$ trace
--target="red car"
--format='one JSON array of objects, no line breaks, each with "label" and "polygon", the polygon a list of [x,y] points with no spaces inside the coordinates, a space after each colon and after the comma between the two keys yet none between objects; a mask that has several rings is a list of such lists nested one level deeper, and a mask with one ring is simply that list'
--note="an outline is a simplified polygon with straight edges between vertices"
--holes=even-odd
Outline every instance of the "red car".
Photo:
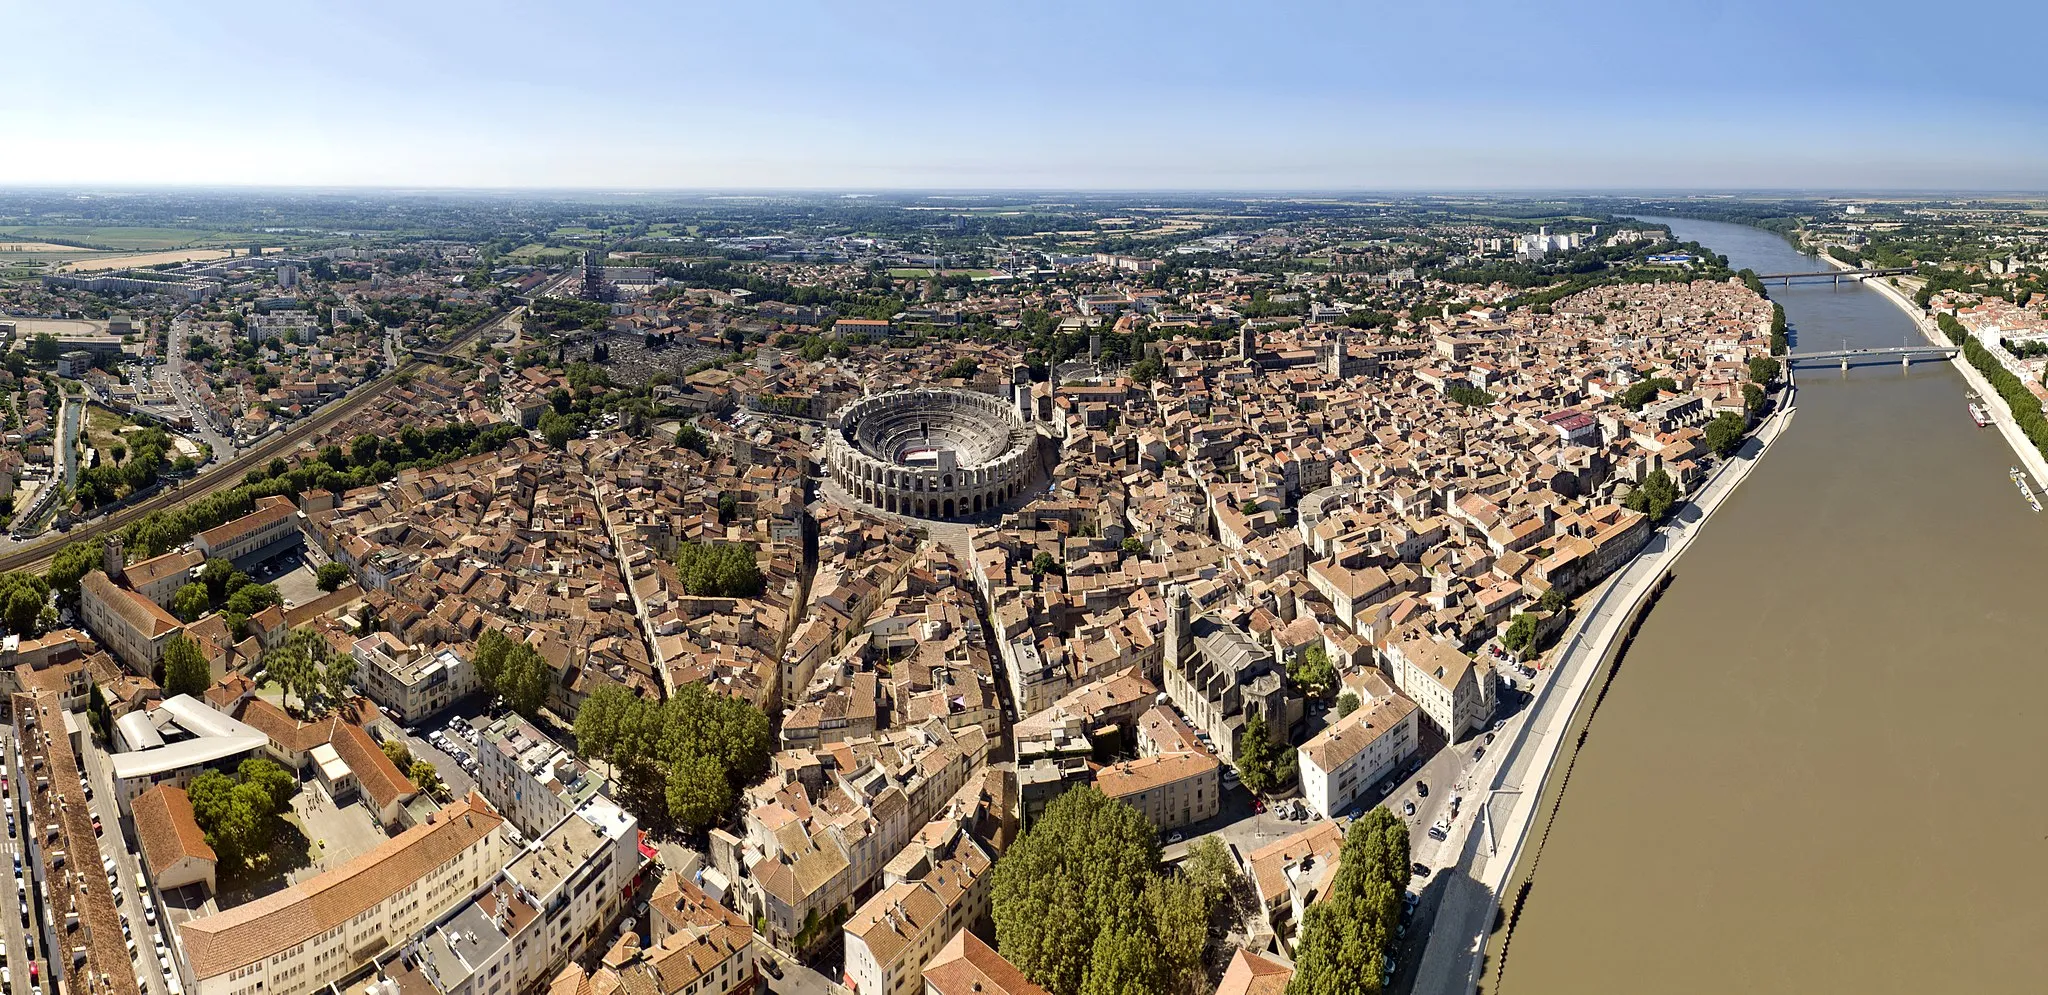
[{"label": "red car", "polygon": [[1254,801],[1254,808],[1256,813],[1263,813],[1266,808],[1262,800],[1256,799]]}]

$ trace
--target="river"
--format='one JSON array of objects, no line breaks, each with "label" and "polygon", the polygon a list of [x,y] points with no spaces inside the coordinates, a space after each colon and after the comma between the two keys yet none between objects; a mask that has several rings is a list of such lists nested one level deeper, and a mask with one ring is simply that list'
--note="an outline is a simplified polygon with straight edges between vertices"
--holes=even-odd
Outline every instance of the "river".
[{"label": "river", "polygon": [[[1542,853],[1496,989],[1504,995],[1615,993],[2038,992],[2048,988],[2037,959],[2048,946],[2048,798],[2039,773],[2048,749],[2048,673],[2037,640],[2048,576],[2048,516],[2030,511],[2005,475],[2015,458],[2000,436],[1969,421],[1962,377],[1945,363],[1800,370],[1796,419],[1676,565],[1674,582],[1643,624],[1595,718]],[[1908,317],[1873,289],[1822,283],[1769,288],[1788,313],[1797,349],[1894,346],[1919,339]],[[1757,273],[1826,269],[1772,233],[1730,224],[1657,218]]]}]

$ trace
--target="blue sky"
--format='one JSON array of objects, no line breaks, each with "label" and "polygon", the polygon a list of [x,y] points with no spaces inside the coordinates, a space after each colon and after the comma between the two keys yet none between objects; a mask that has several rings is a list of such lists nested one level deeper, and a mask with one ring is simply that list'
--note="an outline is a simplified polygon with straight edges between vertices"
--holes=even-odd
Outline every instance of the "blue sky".
[{"label": "blue sky", "polygon": [[1417,2],[1340,4],[1159,2],[895,3],[436,3],[0,3],[0,184],[215,184],[638,188],[1635,189],[1659,188],[2048,189],[2048,79],[2036,67],[2048,4],[1618,3]]}]

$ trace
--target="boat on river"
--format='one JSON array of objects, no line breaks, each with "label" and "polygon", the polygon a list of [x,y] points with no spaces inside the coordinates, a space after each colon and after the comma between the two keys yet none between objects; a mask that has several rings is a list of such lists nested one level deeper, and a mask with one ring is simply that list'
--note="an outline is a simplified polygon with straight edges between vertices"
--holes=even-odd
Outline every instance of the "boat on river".
[{"label": "boat on river", "polygon": [[2025,499],[2035,512],[2040,512],[2043,508],[2041,501],[2037,498],[2026,481],[2024,472],[2018,467],[2014,466],[2009,469],[2009,476]]},{"label": "boat on river", "polygon": [[1970,415],[1975,424],[1980,428],[1988,426],[1991,420],[1988,410],[1981,404],[1973,402],[1968,405]]}]

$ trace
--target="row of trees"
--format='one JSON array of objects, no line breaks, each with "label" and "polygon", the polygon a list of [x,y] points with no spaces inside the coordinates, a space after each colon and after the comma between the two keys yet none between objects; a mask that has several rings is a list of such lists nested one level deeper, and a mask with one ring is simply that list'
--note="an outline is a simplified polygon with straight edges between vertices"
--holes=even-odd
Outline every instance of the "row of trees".
[{"label": "row of trees", "polygon": [[1950,342],[1960,346],[1966,359],[1985,377],[2003,400],[2023,433],[2044,455],[2048,455],[2048,419],[2043,416],[2040,403],[2020,380],[2008,370],[1948,312],[1937,315],[1937,325]]},{"label": "row of trees", "polygon": [[696,836],[711,828],[732,808],[741,788],[766,774],[773,745],[767,715],[745,701],[715,693],[702,684],[686,684],[665,701],[655,702],[622,685],[607,685],[594,691],[581,705],[574,723],[578,750],[582,757],[610,762],[617,772],[623,804],[651,831]]},{"label": "row of trees", "polygon": [[275,681],[291,696],[298,698],[302,707],[311,712],[316,702],[324,701],[329,707],[347,699],[358,667],[352,655],[336,650],[326,637],[311,629],[292,629],[281,644],[263,654],[261,660],[268,681]]},{"label": "row of trees", "polygon": [[[259,498],[280,494],[296,500],[301,494],[317,489],[340,491],[389,479],[406,468],[422,468],[497,449],[523,434],[517,425],[498,425],[482,428],[455,420],[426,430],[410,425],[394,441],[360,436],[347,452],[335,444],[322,448],[319,459],[294,466],[281,457],[248,472],[239,486],[151,514],[123,529],[120,534],[131,557],[140,559],[158,555],[189,541],[193,535],[250,513]],[[100,563],[100,545],[82,540],[67,545],[56,554],[44,578],[62,599],[76,598],[79,580]],[[373,458],[366,464],[357,461],[357,455]]]},{"label": "row of trees", "polygon": [[1412,876],[1407,825],[1383,806],[1371,810],[1348,826],[1340,852],[1338,869],[1326,898],[1305,910],[1295,953],[1295,973],[1286,995],[1373,995],[1383,990],[1384,967],[1402,916],[1403,897]]},{"label": "row of trees", "polygon": [[1183,872],[1170,876],[1159,873],[1161,854],[1157,831],[1141,813],[1087,785],[1062,793],[991,870],[991,909],[1000,953],[1052,995],[1125,995],[1129,993],[1199,993],[1207,987],[1202,960],[1239,877],[1231,858],[1212,836],[1196,846]]}]

